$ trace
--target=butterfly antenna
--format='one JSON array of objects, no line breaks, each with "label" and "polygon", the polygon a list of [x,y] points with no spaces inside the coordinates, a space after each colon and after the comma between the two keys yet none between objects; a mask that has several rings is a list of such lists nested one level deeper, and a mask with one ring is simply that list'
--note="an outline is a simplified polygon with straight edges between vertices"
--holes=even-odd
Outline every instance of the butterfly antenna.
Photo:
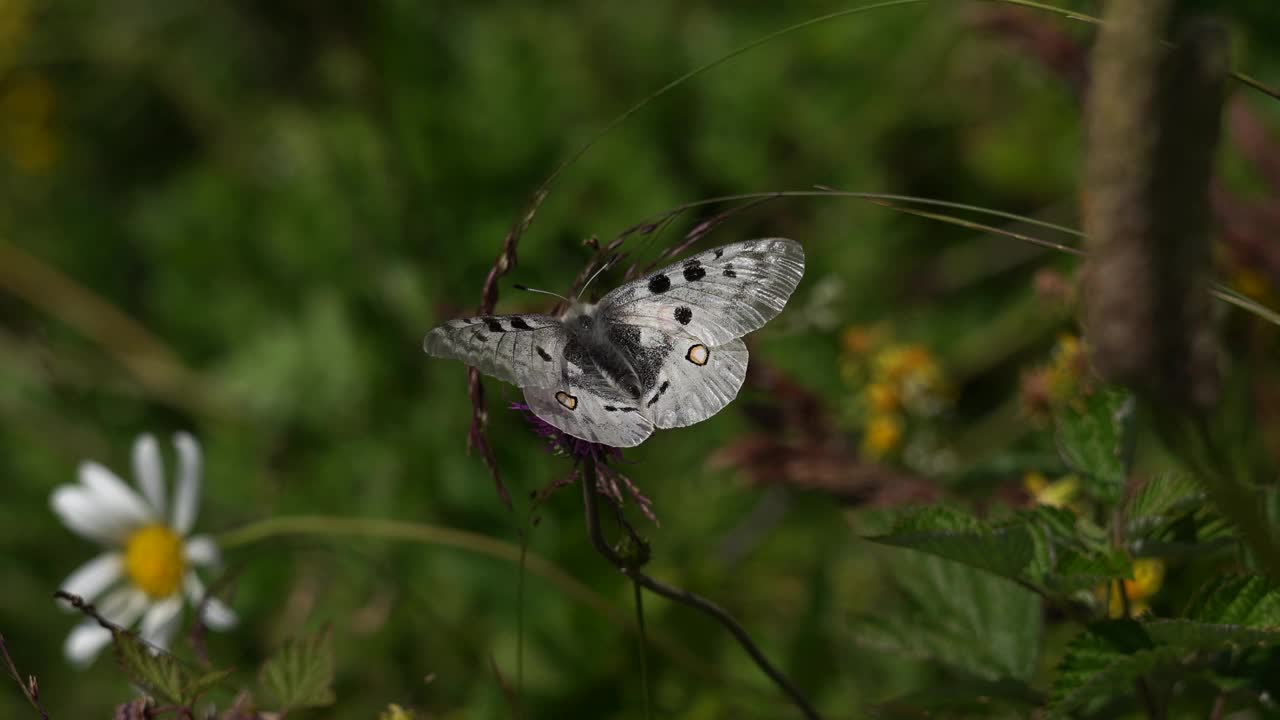
[{"label": "butterfly antenna", "polygon": [[621,256],[619,253],[612,256],[593,273],[578,293],[577,298],[580,299],[592,282],[603,272],[611,267]]},{"label": "butterfly antenna", "polygon": [[516,284],[513,286],[517,289],[534,293],[544,294],[556,297],[567,302],[572,302],[571,300],[557,293],[544,290],[531,288],[520,284]]}]

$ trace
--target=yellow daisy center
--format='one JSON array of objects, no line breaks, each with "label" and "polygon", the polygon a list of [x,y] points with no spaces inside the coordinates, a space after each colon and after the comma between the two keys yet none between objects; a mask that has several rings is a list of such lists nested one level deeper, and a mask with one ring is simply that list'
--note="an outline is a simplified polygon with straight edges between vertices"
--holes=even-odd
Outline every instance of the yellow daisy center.
[{"label": "yellow daisy center", "polygon": [[142,527],[127,538],[125,545],[125,571],[132,583],[152,598],[158,599],[168,597],[177,591],[184,575],[185,563],[181,538],[168,527],[156,524]]}]

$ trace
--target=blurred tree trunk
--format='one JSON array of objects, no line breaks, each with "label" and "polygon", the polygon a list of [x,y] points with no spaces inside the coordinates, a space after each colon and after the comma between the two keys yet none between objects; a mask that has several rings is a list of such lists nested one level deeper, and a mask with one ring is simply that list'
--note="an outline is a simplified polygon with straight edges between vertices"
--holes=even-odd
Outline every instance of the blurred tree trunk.
[{"label": "blurred tree trunk", "polygon": [[1093,363],[1103,377],[1183,408],[1209,409],[1217,397],[1216,353],[1207,288],[1209,277],[1209,185],[1217,144],[1228,69],[1225,32],[1213,22],[1188,24],[1173,47],[1164,42],[1173,14],[1173,0],[1113,0],[1107,4],[1103,24],[1092,57],[1092,81],[1087,102],[1084,215],[1090,255],[1085,271],[1084,322]]}]

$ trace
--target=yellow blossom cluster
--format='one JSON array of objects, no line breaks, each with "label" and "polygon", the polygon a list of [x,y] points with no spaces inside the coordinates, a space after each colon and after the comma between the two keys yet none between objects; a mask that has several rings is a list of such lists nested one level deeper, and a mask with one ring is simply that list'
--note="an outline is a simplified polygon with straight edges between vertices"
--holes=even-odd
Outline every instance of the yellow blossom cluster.
[{"label": "yellow blossom cluster", "polygon": [[1097,590],[1098,598],[1106,598],[1108,615],[1112,618],[1125,617],[1125,600],[1128,604],[1128,617],[1135,617],[1141,615],[1150,609],[1149,601],[1159,590],[1162,585],[1165,573],[1165,565],[1163,561],[1153,558],[1140,558],[1133,562],[1133,578],[1124,580],[1120,583],[1111,583]]},{"label": "yellow blossom cluster", "polygon": [[892,342],[883,329],[855,326],[846,329],[842,336],[841,371],[845,382],[854,389],[854,401],[849,408],[849,417],[862,433],[862,452],[867,458],[884,459],[900,453],[910,429],[922,421],[939,415],[950,404],[944,374],[936,358],[923,345]]}]

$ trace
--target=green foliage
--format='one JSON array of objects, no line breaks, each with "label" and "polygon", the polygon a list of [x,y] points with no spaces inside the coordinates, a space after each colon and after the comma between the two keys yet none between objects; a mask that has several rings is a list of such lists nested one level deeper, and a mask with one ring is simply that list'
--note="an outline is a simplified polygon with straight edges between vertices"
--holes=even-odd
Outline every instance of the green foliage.
[{"label": "green foliage", "polygon": [[1085,480],[1088,491],[1097,499],[1106,503],[1115,503],[1120,499],[1128,472],[1132,453],[1134,402],[1128,393],[1110,389],[1099,389],[1088,395],[1073,398],[1059,407],[1054,416],[1055,437],[1062,459]]},{"label": "green foliage", "polygon": [[1093,587],[1110,580],[1128,577],[1133,570],[1127,558],[1109,549],[1103,536],[1068,510],[1043,506],[1025,511],[1019,511],[1002,520],[985,522],[959,510],[940,507],[930,507],[907,513],[896,521],[887,533],[868,538],[879,543],[914,549],[956,561],[1035,588],[1041,591],[1069,596],[1077,591]]},{"label": "green foliage", "polygon": [[268,702],[283,711],[329,705],[336,701],[332,687],[334,675],[334,653],[331,630],[327,627],[301,638],[288,641],[268,660],[264,663],[259,672],[259,683]]},{"label": "green foliage", "polygon": [[[1187,609],[1186,617],[1171,619],[1117,620],[1095,623],[1072,642],[1058,668],[1050,698],[1051,709],[1055,717],[1070,717],[1084,708],[1099,706],[1117,696],[1132,693],[1136,684],[1161,671],[1213,669],[1222,686],[1262,682],[1262,677],[1250,676],[1259,670],[1223,653],[1258,653],[1280,646],[1280,589],[1261,576],[1235,576],[1215,579],[1205,586]],[[1235,676],[1236,682],[1226,680]]]},{"label": "green foliage", "polygon": [[955,672],[994,683],[1003,680],[1018,681],[1009,687],[1021,687],[1023,696],[1036,667],[1041,629],[1041,604],[1039,596],[1013,583],[959,563],[917,553],[898,551],[890,557],[901,599],[856,621],[852,630],[855,642],[887,652],[932,661],[949,667]]},{"label": "green foliage", "polygon": [[136,684],[163,703],[187,707],[194,705],[201,696],[220,683],[232,673],[231,669],[204,671],[188,666],[169,653],[154,650],[132,633],[113,631],[113,643],[116,659],[125,674]]}]

